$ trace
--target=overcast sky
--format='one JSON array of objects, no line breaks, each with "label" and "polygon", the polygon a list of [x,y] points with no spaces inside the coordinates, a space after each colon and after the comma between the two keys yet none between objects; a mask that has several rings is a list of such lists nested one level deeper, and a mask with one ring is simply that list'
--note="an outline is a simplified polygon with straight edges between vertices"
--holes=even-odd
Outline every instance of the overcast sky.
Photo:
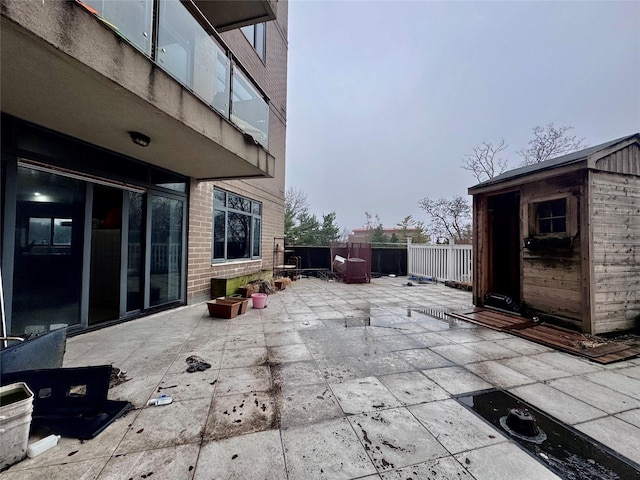
[{"label": "overcast sky", "polygon": [[467,188],[477,183],[471,174],[461,168],[463,157],[484,141],[497,142],[503,137],[510,147],[503,153],[514,169],[522,160],[515,152],[526,146],[536,125],[567,125],[590,146],[640,131],[640,2],[559,2],[306,1],[292,0],[289,4],[287,186],[305,191],[312,212],[319,216],[335,210],[340,228],[363,228],[366,212],[379,216],[384,227],[393,227],[407,215],[428,223],[427,215],[417,204],[425,196],[436,198],[467,194]]}]

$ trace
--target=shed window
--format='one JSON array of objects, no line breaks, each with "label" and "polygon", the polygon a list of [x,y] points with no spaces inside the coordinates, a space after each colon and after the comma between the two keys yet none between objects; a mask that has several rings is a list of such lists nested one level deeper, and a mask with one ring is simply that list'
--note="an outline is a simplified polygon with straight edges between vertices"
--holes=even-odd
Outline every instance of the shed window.
[{"label": "shed window", "polygon": [[537,210],[537,234],[548,234],[567,233],[567,207],[566,198],[539,203]]},{"label": "shed window", "polygon": [[573,237],[577,235],[578,231],[578,198],[574,195],[569,195],[558,198],[546,198],[528,203],[528,208],[525,213],[527,216],[526,224],[528,225],[528,237]]}]

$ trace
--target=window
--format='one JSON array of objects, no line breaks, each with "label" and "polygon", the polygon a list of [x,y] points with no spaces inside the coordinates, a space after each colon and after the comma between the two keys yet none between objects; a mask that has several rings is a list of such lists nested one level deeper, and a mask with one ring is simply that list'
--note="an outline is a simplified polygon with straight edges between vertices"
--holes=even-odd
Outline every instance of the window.
[{"label": "window", "polygon": [[28,241],[30,246],[71,246],[72,219],[68,218],[41,218],[29,217]]},{"label": "window", "polygon": [[538,203],[537,214],[537,234],[552,234],[567,233],[567,208],[566,199],[563,198],[556,200]]},{"label": "window", "polygon": [[573,245],[575,238],[578,234],[578,196],[569,194],[561,197],[542,198],[527,205],[525,225],[528,225],[528,234],[525,240],[525,246],[530,249],[543,249],[562,248]]},{"label": "window", "polygon": [[256,258],[260,258],[261,221],[262,203],[222,190],[215,189],[214,194],[212,262],[218,262]]},{"label": "window", "polygon": [[264,63],[266,56],[266,23],[262,22],[264,23],[260,23],[243,27],[241,29],[245,36],[249,41],[254,48],[260,58]]}]

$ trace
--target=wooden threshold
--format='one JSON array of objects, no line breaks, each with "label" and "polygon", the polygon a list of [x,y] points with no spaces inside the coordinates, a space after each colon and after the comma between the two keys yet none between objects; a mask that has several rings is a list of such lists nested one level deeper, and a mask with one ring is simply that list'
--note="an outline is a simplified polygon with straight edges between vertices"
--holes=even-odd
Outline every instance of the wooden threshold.
[{"label": "wooden threshold", "polygon": [[471,311],[449,313],[450,316],[496,330],[512,334],[531,341],[569,353],[587,358],[598,363],[606,364],[629,359],[640,355],[640,348],[630,346],[620,342],[612,341],[596,344],[584,335],[575,331],[545,323],[536,323],[518,315],[505,312],[476,307]]}]

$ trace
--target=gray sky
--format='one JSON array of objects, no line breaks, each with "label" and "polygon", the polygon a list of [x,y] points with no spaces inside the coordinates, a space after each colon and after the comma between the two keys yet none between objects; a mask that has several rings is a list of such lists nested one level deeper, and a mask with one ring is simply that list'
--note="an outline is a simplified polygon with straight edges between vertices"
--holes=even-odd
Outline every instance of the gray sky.
[{"label": "gray sky", "polygon": [[526,146],[536,125],[573,126],[572,132],[592,145],[640,131],[640,2],[531,2],[315,1],[293,0],[289,3],[287,186],[305,191],[312,211],[318,216],[335,210],[339,227],[348,229],[364,227],[365,211],[379,216],[384,227],[393,227],[407,215],[428,223],[427,214],[417,206],[420,199],[466,195],[467,188],[477,183],[471,174],[461,168],[462,158],[483,141],[497,142],[503,137],[510,146],[503,154],[514,169],[522,160],[515,152]]}]

